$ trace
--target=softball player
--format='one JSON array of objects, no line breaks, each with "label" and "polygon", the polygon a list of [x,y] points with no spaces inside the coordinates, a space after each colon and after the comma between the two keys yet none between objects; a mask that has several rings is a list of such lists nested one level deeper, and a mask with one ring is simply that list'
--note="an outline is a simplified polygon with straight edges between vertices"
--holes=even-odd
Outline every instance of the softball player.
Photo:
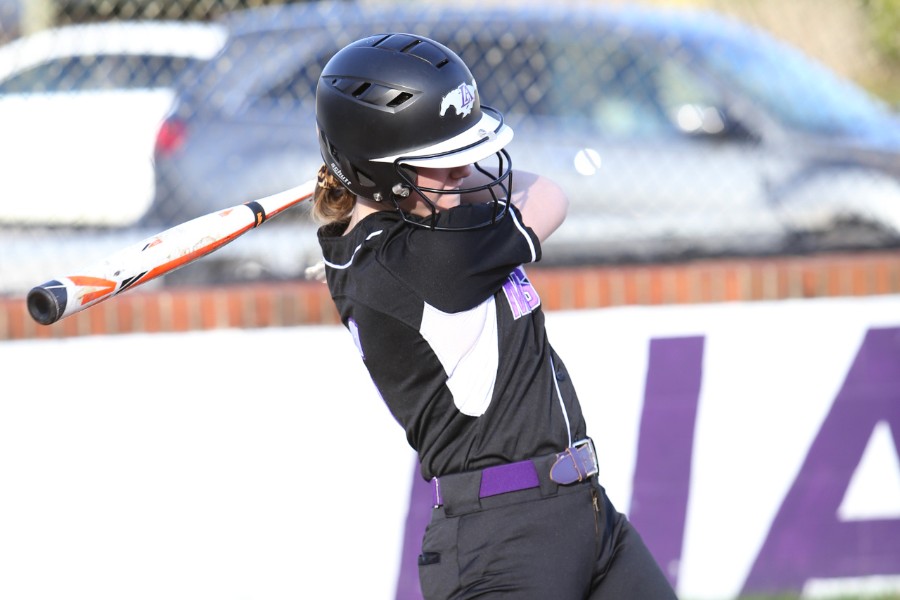
[{"label": "softball player", "polygon": [[676,595],[633,527],[611,504],[597,478],[597,462],[575,389],[562,361],[548,342],[540,298],[522,266],[540,260],[542,243],[564,220],[568,202],[559,187],[543,177],[513,170],[505,147],[514,135],[500,113],[480,103],[477,84],[457,54],[430,39],[407,34],[384,34],[362,39],[343,48],[325,66],[316,89],[318,134],[323,160],[313,207],[331,295],[381,396],[420,458],[422,476],[432,483],[435,505],[419,559],[420,582],[425,598],[608,599],[671,599]]}]

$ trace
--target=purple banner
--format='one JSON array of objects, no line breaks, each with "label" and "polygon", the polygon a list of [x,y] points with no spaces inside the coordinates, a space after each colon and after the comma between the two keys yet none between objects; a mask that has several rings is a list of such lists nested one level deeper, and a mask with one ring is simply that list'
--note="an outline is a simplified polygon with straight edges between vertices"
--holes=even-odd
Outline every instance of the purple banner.
[{"label": "purple banner", "polygon": [[641,417],[638,452],[629,517],[660,564],[673,586],[677,587],[678,566],[680,561],[685,528],[690,480],[693,438],[701,384],[704,337],[679,338],[651,340],[643,409]]},{"label": "purple banner", "polygon": [[895,447],[900,444],[900,328],[873,329],[868,332],[842,387],[769,531],[768,536],[745,583],[744,591],[757,593],[801,590],[807,579],[900,574],[900,519],[884,519],[841,521],[838,517],[838,508],[876,425],[881,421],[889,424]]}]

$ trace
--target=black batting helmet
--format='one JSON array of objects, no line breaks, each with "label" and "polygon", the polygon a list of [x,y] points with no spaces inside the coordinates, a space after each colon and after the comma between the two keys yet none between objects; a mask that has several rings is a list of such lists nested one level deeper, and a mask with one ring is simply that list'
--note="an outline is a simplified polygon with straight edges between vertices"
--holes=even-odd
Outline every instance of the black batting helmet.
[{"label": "black batting helmet", "polygon": [[499,112],[481,104],[476,83],[468,67],[453,51],[432,39],[405,33],[387,33],[358,40],[341,49],[325,66],[317,86],[316,115],[321,153],[327,167],[353,193],[379,201],[406,197],[415,186],[415,175],[409,171],[417,166],[440,168],[474,164],[494,155],[498,156],[498,169],[490,185],[497,185],[510,176],[510,159],[504,148],[514,136]]}]

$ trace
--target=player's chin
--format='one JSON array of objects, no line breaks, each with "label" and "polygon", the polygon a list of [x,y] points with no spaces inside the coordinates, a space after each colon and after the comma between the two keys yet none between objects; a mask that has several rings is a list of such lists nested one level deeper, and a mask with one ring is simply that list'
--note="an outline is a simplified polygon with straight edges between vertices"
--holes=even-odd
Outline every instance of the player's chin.
[{"label": "player's chin", "polygon": [[441,208],[446,210],[460,205],[462,198],[461,194],[457,193],[446,193],[439,199],[438,206]]},{"label": "player's chin", "polygon": [[445,210],[460,205],[461,196],[457,188],[451,188],[449,189],[444,189],[439,193],[432,193],[428,194],[428,199],[431,204],[439,210]]}]

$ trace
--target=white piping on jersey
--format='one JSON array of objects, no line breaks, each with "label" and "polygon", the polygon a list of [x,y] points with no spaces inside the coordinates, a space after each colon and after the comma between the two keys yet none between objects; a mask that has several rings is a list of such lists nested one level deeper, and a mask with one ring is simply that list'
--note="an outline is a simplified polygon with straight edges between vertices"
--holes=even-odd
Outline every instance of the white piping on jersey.
[{"label": "white piping on jersey", "polygon": [[[344,264],[340,265],[333,263],[329,262],[327,259],[323,259],[323,262],[328,266],[332,268],[341,270],[346,269],[350,267],[356,255],[364,244],[360,243],[354,250],[349,260]],[[374,237],[383,233],[383,230],[379,230],[373,232],[366,236],[365,241],[367,241]]]},{"label": "white piping on jersey", "polygon": [[523,235],[528,243],[532,258],[531,257],[531,262],[537,261],[537,255],[535,247],[533,242],[531,238],[526,231],[524,226],[516,217],[514,211],[509,211],[512,218],[517,227]]},{"label": "white piping on jersey", "polygon": [[555,366],[551,355],[550,360],[550,364],[552,372],[552,376],[557,395],[563,415],[566,425],[568,440],[568,447],[571,447],[573,444],[571,426],[565,405],[564,404],[561,392],[559,386]]},{"label": "white piping on jersey", "polygon": [[455,406],[464,415],[476,417],[483,415],[490,404],[494,391],[499,362],[499,344],[495,298],[491,298],[472,309],[456,313],[446,313],[428,304],[424,304],[420,333],[430,346],[443,367],[447,376],[446,384],[451,392]]}]

